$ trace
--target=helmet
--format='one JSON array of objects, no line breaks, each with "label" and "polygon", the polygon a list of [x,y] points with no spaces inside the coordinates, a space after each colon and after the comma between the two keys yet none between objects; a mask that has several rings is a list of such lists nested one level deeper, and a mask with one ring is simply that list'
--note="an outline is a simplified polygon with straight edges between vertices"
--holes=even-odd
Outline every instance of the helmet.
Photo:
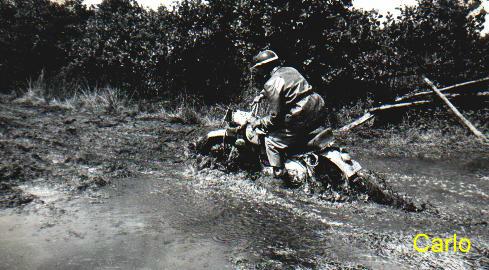
[{"label": "helmet", "polygon": [[277,54],[274,52],[270,50],[260,51],[256,56],[253,57],[253,66],[250,68],[252,69],[256,68],[265,64],[275,61],[279,59]]}]

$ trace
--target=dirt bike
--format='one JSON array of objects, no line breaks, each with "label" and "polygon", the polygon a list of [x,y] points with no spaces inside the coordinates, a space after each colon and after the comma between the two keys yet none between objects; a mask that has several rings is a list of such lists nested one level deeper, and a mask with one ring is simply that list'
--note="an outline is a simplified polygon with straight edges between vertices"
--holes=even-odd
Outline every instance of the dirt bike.
[{"label": "dirt bike", "polygon": [[[339,178],[344,181],[354,179],[361,168],[360,164],[351,158],[348,153],[341,148],[334,146],[333,134],[331,129],[319,129],[311,135],[303,145],[295,145],[286,152],[284,165],[289,179],[291,183],[298,184],[310,182],[326,181],[333,182]],[[231,148],[231,152],[236,151],[246,154],[249,158],[250,152],[259,158],[259,162],[265,173],[270,173],[271,167],[267,166],[267,161],[264,149],[264,138],[266,134],[261,128],[253,129],[251,123],[256,120],[260,104],[259,102],[253,102],[251,112],[236,110],[228,110],[224,119],[227,124],[226,128],[209,132],[201,146],[201,151],[210,153],[214,146],[224,144]]]},{"label": "dirt bike", "polygon": [[[412,203],[405,200],[387,187],[384,181],[373,181],[369,173],[363,172],[361,165],[356,161],[342,148],[335,146],[334,138],[332,130],[328,128],[319,128],[313,132],[302,145],[295,145],[291,147],[285,153],[284,163],[287,174],[287,180],[290,185],[296,187],[301,186],[314,193],[330,192],[332,201],[345,201],[344,197],[361,196],[367,200],[371,200],[383,204],[393,205],[409,211],[418,211],[417,207]],[[272,169],[268,164],[264,145],[265,131],[260,128],[253,128],[252,123],[257,119],[260,103],[254,101],[250,112],[246,111],[228,109],[224,118],[225,128],[212,131],[199,141],[197,148],[201,154],[219,156],[222,161],[241,160],[241,165],[246,164],[269,175],[273,174]]]}]

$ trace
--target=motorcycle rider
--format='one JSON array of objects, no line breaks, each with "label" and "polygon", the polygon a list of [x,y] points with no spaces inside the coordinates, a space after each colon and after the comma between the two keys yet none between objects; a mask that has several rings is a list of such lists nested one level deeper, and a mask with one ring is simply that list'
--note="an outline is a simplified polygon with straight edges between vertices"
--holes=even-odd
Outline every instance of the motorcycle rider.
[{"label": "motorcycle rider", "polygon": [[322,116],[324,107],[324,101],[322,97],[313,91],[312,87],[300,73],[295,68],[281,66],[278,55],[274,52],[270,50],[263,50],[253,57],[253,63],[251,68],[257,75],[265,78],[270,76],[264,85],[264,88],[259,96],[255,98],[254,102],[258,102],[264,98],[267,100],[270,110],[270,114],[251,123],[253,129],[259,128],[265,131],[265,147],[268,160],[273,169],[274,176],[279,177],[283,177],[286,173],[284,166],[284,153],[289,150],[299,147],[304,147],[310,138],[310,133],[322,125],[324,120]]}]

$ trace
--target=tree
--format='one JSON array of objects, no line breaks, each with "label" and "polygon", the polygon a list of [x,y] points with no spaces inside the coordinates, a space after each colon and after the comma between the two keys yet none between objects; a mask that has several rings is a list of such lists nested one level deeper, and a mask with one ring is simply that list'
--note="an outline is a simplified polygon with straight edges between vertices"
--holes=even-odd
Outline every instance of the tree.
[{"label": "tree", "polygon": [[26,78],[38,75],[43,69],[48,77],[56,74],[67,61],[67,53],[72,41],[79,33],[75,29],[84,22],[88,15],[87,11],[82,4],[82,0],[71,0],[62,5],[46,0],[0,0],[0,74],[2,74],[0,89],[6,90],[16,83],[23,83]]}]

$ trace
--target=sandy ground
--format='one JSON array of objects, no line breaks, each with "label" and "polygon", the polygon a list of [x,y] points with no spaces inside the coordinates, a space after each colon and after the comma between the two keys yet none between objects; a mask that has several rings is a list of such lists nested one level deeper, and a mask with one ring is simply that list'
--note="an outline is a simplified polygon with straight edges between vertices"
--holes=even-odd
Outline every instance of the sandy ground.
[{"label": "sandy ground", "polygon": [[[366,168],[380,173],[395,189],[431,204],[429,211],[414,213],[372,203],[331,203],[297,190],[284,189],[253,182],[242,173],[230,174],[213,170],[195,171],[185,153],[187,144],[205,131],[203,127],[171,123],[157,115],[138,115],[130,112],[111,115],[67,111],[50,107],[20,105],[0,101],[0,243],[0,269],[282,269],[286,268],[337,269],[478,269],[489,266],[489,156],[483,151],[470,155],[462,152],[463,159],[429,159],[376,156],[356,145],[352,154]],[[419,253],[414,251],[412,241],[417,232],[445,238],[455,234],[472,239],[472,250],[468,253]]]}]

